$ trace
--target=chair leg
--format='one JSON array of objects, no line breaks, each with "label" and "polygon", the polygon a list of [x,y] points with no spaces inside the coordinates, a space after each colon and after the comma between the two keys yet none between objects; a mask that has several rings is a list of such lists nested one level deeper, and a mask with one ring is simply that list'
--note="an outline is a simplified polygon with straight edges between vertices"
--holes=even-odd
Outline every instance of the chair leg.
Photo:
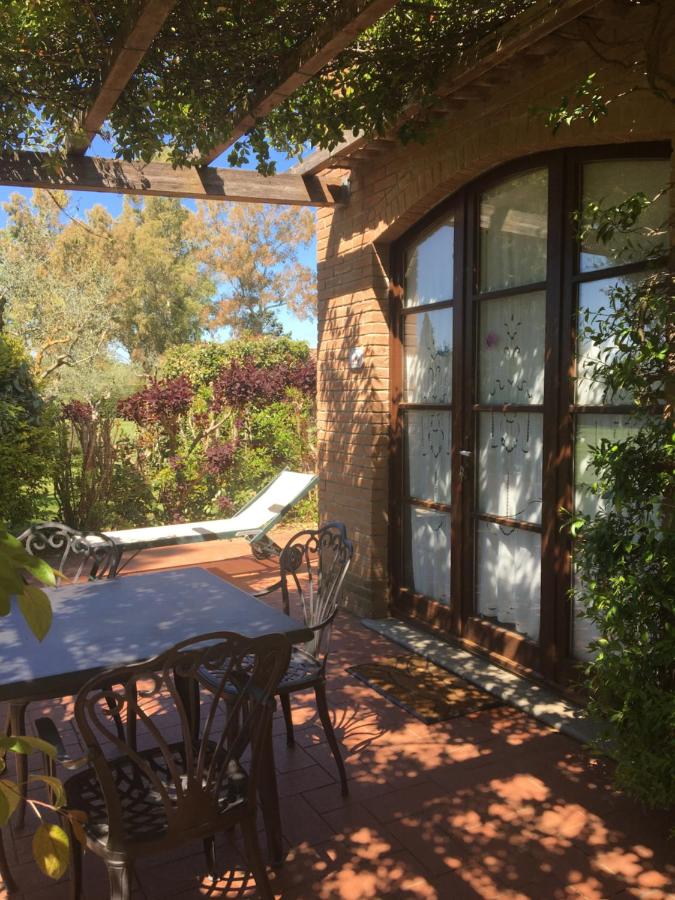
[{"label": "chair leg", "polygon": [[271,889],[266,868],[263,861],[258,839],[255,818],[246,818],[241,823],[247,859],[251,872],[255,880],[258,893],[263,900],[274,900],[274,895]]},{"label": "chair leg", "polygon": [[322,681],[315,684],[315,693],[317,708],[321,722],[338,768],[341,784],[342,795],[347,796],[349,792],[348,788],[346,771],[342,758],[338,742],[334,732],[329,712],[325,690],[325,683]]},{"label": "chair leg", "polygon": [[[23,828],[25,821],[28,772],[28,759],[26,754],[15,753],[15,760],[18,788],[21,799],[17,813],[17,827]],[[26,712],[28,704],[20,702],[11,702],[10,706],[8,727],[7,731],[9,735],[17,736],[26,734]]]},{"label": "chair leg", "polygon": [[80,900],[82,893],[82,847],[78,839],[74,833],[73,828],[69,826],[68,829],[69,845],[70,867],[70,879],[71,877],[70,890],[71,900]]},{"label": "chair leg", "polygon": [[131,864],[125,864],[106,862],[107,869],[110,887],[110,900],[130,900],[131,880]]},{"label": "chair leg", "polygon": [[289,692],[279,694],[284,717],[286,729],[287,743],[287,747],[293,747],[295,744],[291,705]]},{"label": "chair leg", "polygon": [[203,846],[208,874],[214,879],[217,877],[216,868],[215,837],[211,836],[203,839]]},{"label": "chair leg", "polygon": [[10,869],[6,854],[2,829],[0,829],[0,876],[8,893],[12,893],[17,892],[18,888]]}]

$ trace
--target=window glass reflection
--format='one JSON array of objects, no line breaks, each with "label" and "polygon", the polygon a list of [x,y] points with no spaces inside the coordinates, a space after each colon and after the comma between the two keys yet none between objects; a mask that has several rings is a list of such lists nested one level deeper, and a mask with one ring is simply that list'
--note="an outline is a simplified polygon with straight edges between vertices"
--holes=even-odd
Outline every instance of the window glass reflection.
[{"label": "window glass reflection", "polygon": [[480,290],[484,292],[530,284],[546,280],[548,199],[548,169],[539,169],[513,178],[484,193],[481,198],[480,211]]},{"label": "window glass reflection", "polygon": [[405,276],[405,305],[411,307],[444,300],[451,300],[453,296],[453,276],[454,226],[453,219],[449,218],[439,226],[416,242],[406,253]]},{"label": "window glass reflection", "polygon": [[593,224],[587,213],[589,203],[598,204],[601,210],[618,205],[639,192],[644,194],[647,200],[655,201],[642,211],[634,226],[625,234],[615,234],[608,243],[598,241],[596,231],[591,231],[582,242],[580,261],[580,271],[589,271],[642,260],[666,252],[668,243],[667,223],[669,215],[668,194],[662,193],[670,181],[669,162],[664,160],[647,160],[634,159],[587,163],[583,168],[582,210],[585,215],[584,221]]},{"label": "window glass reflection", "polygon": [[591,336],[586,334],[586,329],[594,330],[594,323],[601,322],[610,307],[612,289],[636,285],[645,276],[635,275],[617,279],[604,279],[582,283],[579,287],[578,318],[577,323],[577,358],[575,388],[575,400],[578,405],[587,406],[628,403],[632,399],[626,391],[619,391],[610,395],[607,384],[601,379],[596,367],[599,361],[606,363],[611,359],[612,343],[606,342],[595,344]]}]

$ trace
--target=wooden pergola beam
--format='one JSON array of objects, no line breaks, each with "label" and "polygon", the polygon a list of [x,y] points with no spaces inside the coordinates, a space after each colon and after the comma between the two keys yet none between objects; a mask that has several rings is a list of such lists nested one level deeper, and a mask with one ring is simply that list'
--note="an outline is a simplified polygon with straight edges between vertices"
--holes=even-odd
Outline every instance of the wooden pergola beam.
[{"label": "wooden pergola beam", "polygon": [[337,14],[320,28],[283,62],[279,74],[279,80],[273,89],[259,90],[250,100],[249,109],[235,125],[227,140],[215,146],[201,158],[206,165],[231,146],[262,118],[284,102],[288,97],[315,75],[328,63],[396,4],[397,0],[346,0]]},{"label": "wooden pergola beam", "polygon": [[[594,11],[603,0],[566,0],[554,6],[550,0],[542,0],[503,27],[488,35],[467,51],[464,58],[449,70],[443,78],[437,90],[440,104],[466,104],[459,98],[467,93],[468,87],[500,66],[580,17]],[[338,168],[341,162],[346,165],[350,156],[378,140],[378,136],[361,134],[355,137],[350,135],[331,152],[319,150],[311,154],[300,164],[292,168],[295,174],[317,174],[330,168]],[[389,137],[404,123],[422,111],[420,105],[412,104],[404,112],[390,133]]]},{"label": "wooden pergola beam", "polygon": [[166,19],[175,6],[178,0],[146,0],[133,5],[129,23],[111,49],[98,92],[92,104],[83,116],[76,139],[71,141],[69,152],[74,155],[83,155],[101,128]]},{"label": "wooden pergola beam", "polygon": [[314,207],[331,207],[345,204],[347,200],[345,189],[337,182],[313,176],[282,174],[265,177],[255,172],[210,167],[176,169],[165,163],[133,163],[95,157],[68,157],[61,161],[36,152],[17,152],[10,155],[0,156],[0,185],[29,188],[88,191],[122,194],[175,197],[211,201],[238,201]]}]

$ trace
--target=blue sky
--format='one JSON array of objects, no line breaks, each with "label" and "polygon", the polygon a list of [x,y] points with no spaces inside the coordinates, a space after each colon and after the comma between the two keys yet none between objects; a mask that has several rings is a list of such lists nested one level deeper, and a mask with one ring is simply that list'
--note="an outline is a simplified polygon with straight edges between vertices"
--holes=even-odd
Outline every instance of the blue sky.
[{"label": "blue sky", "polygon": [[[95,205],[102,205],[115,217],[121,211],[123,200],[122,195],[102,193],[71,191],[73,204],[80,215]],[[317,345],[317,331],[316,322],[307,320],[301,321],[291,313],[284,310],[279,315],[285,330],[297,339],[307,340],[312,347]],[[14,192],[30,197],[32,190],[0,186],[0,228],[4,227],[6,219],[4,204]],[[301,262],[315,270],[316,262],[315,238],[308,247],[302,249],[299,254]],[[92,145],[91,155],[110,157],[110,146],[97,137]],[[273,152],[273,157],[277,165],[277,171],[282,172],[291,167],[295,162]],[[214,165],[227,166],[225,154],[214,161]],[[184,199],[184,204],[191,209],[195,209],[195,203]],[[255,168],[254,163],[244,168]]]}]

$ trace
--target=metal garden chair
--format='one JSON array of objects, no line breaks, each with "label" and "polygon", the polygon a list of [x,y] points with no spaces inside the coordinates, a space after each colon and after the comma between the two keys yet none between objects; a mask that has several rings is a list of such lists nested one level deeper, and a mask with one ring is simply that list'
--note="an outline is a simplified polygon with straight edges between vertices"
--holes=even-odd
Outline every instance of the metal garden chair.
[{"label": "metal garden chair", "polygon": [[[69,807],[87,814],[83,826],[87,849],[103,858],[109,874],[111,900],[129,900],[133,862],[202,838],[210,875],[215,875],[215,834],[241,826],[249,864],[261,897],[273,897],[258,843],[256,824],[256,794],[262,763],[270,763],[263,751],[270,734],[275,692],[288,663],[291,648],[285,636],[273,635],[250,639],[226,631],[188,639],[150,661],[105,672],[91,679],[76,695],[74,718],[87,752],[83,759],[71,760],[59,746],[56,759],[76,773],[64,782]],[[80,898],[82,877],[81,845],[71,832],[73,897]],[[169,744],[160,729],[172,712],[180,726],[180,739]],[[59,739],[53,721],[40,718],[36,724],[39,736],[53,743]],[[118,735],[113,719],[117,713],[137,734]],[[211,675],[207,691],[198,691],[206,675]],[[123,686],[112,690],[111,683]],[[135,749],[143,743],[148,749]]]},{"label": "metal garden chair", "polygon": [[110,577],[114,574],[113,567],[116,557],[116,546],[113,540],[98,532],[82,532],[61,523],[53,522],[47,522],[32,525],[18,537],[30,554],[43,558],[62,575],[73,581],[77,581],[84,575],[91,579]]},{"label": "metal garden chair", "polygon": [[280,682],[278,690],[285,720],[288,746],[294,746],[294,738],[290,696],[295,691],[314,689],[318,713],[339,772],[342,794],[346,796],[348,792],[346,771],[331,721],[326,695],[326,670],[331,628],[337,611],[343,583],[353,555],[353,545],[347,538],[345,526],[341,523],[331,522],[316,530],[301,531],[291,538],[280,554],[280,580],[267,590],[257,593],[258,597],[267,595],[281,589],[284,613],[299,618],[299,611],[305,624],[314,634],[312,640],[302,646],[293,647],[289,664]]}]

